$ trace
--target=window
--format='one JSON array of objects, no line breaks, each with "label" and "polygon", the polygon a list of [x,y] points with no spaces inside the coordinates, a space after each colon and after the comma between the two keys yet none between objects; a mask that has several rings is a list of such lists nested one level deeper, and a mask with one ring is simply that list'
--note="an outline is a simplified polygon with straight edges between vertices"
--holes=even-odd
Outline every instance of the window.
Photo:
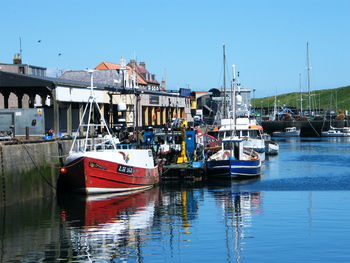
[{"label": "window", "polygon": [[231,150],[233,148],[232,145],[233,147],[232,142],[228,141],[229,142],[224,142],[223,145],[223,149],[226,150]]}]

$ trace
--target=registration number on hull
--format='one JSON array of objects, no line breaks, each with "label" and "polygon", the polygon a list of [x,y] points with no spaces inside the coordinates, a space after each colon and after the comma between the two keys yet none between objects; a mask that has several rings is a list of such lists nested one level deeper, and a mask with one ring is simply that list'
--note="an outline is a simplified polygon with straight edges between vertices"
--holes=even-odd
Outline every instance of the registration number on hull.
[{"label": "registration number on hull", "polygon": [[129,174],[133,174],[133,168],[128,166],[120,165],[119,164],[117,171],[120,173]]}]

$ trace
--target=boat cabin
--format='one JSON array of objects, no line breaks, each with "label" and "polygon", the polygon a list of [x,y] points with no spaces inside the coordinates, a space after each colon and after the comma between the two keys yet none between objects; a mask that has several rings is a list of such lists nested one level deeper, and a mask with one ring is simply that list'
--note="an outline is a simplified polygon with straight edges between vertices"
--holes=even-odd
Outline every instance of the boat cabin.
[{"label": "boat cabin", "polygon": [[243,130],[237,130],[234,132],[233,130],[219,131],[218,138],[225,138],[233,136],[237,136],[240,138],[245,138],[258,139],[261,137],[260,132],[259,130],[245,129]]},{"label": "boat cabin", "polygon": [[238,139],[226,139],[222,140],[222,155],[223,155],[222,159],[229,159],[231,158],[237,160],[241,160],[243,156],[243,145],[242,140],[237,138]]},{"label": "boat cabin", "polygon": [[177,131],[173,131],[168,133],[162,132],[155,133],[154,138],[155,136],[155,142],[159,144],[160,144],[160,151],[165,153],[170,151],[172,149],[178,151],[182,150],[181,149],[181,145],[182,137],[181,132]]},{"label": "boat cabin", "polygon": [[287,127],[286,129],[285,127],[285,132],[295,132],[297,130],[296,127]]}]

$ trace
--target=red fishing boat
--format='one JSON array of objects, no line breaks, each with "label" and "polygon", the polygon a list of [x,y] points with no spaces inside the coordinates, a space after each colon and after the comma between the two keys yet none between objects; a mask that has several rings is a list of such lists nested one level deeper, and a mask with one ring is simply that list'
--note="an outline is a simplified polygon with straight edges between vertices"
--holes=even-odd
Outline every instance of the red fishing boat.
[{"label": "red fishing boat", "polygon": [[[68,156],[65,161],[65,165],[60,170],[58,181],[59,190],[86,193],[102,193],[127,191],[145,189],[151,187],[159,182],[159,176],[158,167],[155,163],[152,151],[149,149],[119,149],[119,140],[112,136],[104,119],[93,92],[93,79],[91,73],[91,90],[90,95],[78,128],[76,134],[79,134],[78,130],[86,128],[85,135],[85,139],[78,140],[75,136]],[[102,125],[109,134],[102,138],[89,137],[91,130]],[[90,123],[91,116],[95,106],[100,114],[101,124]],[[88,120],[85,125],[83,121]]]}]

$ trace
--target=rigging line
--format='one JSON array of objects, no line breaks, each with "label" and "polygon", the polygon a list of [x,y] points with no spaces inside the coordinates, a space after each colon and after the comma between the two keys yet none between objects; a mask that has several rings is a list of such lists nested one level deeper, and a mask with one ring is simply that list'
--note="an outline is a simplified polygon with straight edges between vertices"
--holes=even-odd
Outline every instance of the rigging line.
[{"label": "rigging line", "polygon": [[326,119],[326,115],[325,117],[324,115],[323,122],[321,129],[321,133],[322,132],[325,124]]},{"label": "rigging line", "polygon": [[309,119],[307,119],[312,129],[314,130],[318,137],[320,137],[320,136],[316,129],[314,128]]},{"label": "rigging line", "polygon": [[54,189],[56,189],[56,187],[51,184],[44,176],[34,160],[28,150],[25,144],[21,143],[21,144],[25,149],[29,157],[37,170],[38,170],[39,174],[44,180],[48,185]]}]

